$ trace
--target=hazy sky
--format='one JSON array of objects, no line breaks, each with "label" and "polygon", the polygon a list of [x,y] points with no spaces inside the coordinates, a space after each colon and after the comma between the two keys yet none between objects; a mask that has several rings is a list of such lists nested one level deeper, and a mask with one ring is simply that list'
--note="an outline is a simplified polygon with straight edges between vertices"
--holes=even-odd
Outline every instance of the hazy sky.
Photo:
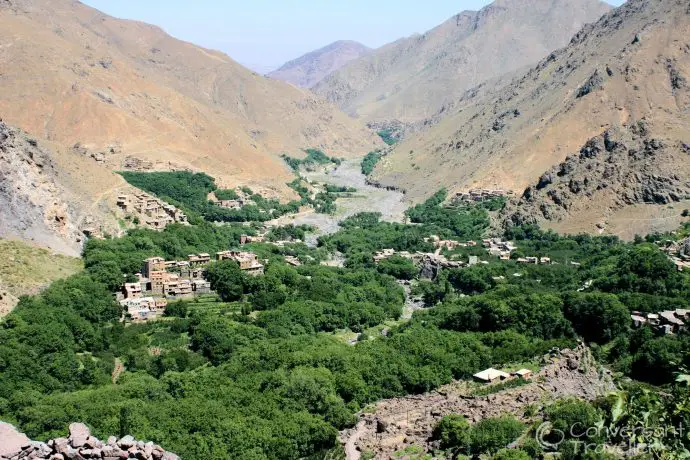
[{"label": "hazy sky", "polygon": [[[206,47],[221,50],[242,64],[262,73],[272,70],[287,61],[337,40],[346,39],[358,41],[370,47],[377,47],[402,37],[424,32],[463,10],[478,10],[491,0],[347,0],[343,1],[323,0],[110,0],[81,0],[85,3],[113,16],[129,19],[135,19],[160,26],[173,36]],[[619,5],[625,0],[615,0],[608,3]]]}]

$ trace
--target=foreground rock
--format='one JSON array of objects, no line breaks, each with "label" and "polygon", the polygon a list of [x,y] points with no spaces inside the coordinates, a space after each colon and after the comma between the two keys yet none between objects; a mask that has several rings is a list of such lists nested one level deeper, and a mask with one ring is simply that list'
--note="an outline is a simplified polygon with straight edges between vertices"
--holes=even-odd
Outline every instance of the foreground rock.
[{"label": "foreground rock", "polygon": [[573,397],[590,400],[615,389],[610,374],[606,371],[601,373],[588,348],[582,345],[573,350],[564,350],[544,358],[546,364],[532,379],[532,383],[486,396],[473,396],[462,382],[445,386],[431,393],[379,401],[373,413],[362,414],[355,428],[341,432],[341,440],[348,460],[358,460],[363,452],[368,451],[374,454],[376,459],[392,458],[393,454],[413,445],[422,447],[428,452],[438,447],[430,438],[437,423],[445,416],[452,414],[463,414],[472,423],[491,417],[512,414],[526,422],[531,420],[525,414],[525,409],[529,404],[539,409],[549,402],[566,397]]},{"label": "foreground rock", "polygon": [[69,426],[69,436],[65,438],[59,438],[51,440],[46,443],[31,440],[23,434],[18,432],[12,425],[0,422],[0,460],[39,459],[59,460],[78,459],[124,460],[129,458],[143,460],[180,460],[177,455],[166,451],[161,447],[150,442],[137,441],[131,436],[126,436],[120,439],[113,437],[104,442],[92,436],[88,427],[81,423],[74,423]]}]

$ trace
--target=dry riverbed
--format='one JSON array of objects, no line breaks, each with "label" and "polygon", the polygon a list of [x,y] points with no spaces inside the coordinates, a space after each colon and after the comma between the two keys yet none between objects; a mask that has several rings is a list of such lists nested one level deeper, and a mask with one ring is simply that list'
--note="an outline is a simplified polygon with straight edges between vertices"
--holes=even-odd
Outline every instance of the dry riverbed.
[{"label": "dry riverbed", "polygon": [[366,178],[361,172],[359,159],[347,160],[334,170],[309,172],[302,173],[303,177],[315,182],[355,188],[358,190],[349,197],[339,198],[336,203],[337,209],[335,215],[319,214],[311,212],[285,216],[269,222],[274,225],[311,225],[317,228],[317,232],[308,237],[307,243],[314,246],[318,236],[337,232],[339,228],[339,222],[348,217],[361,212],[378,212],[382,214],[382,220],[392,222],[402,222],[406,205],[404,201],[404,196],[401,192],[382,189],[366,184]]}]

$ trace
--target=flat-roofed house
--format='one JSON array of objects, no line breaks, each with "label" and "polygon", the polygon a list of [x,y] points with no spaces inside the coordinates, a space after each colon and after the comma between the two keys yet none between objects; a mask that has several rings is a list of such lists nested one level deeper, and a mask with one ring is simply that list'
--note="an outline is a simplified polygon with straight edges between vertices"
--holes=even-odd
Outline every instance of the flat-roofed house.
[{"label": "flat-roofed house", "polygon": [[134,283],[125,283],[123,287],[123,294],[126,299],[135,298],[139,298],[142,294],[142,290],[141,285],[138,281]]},{"label": "flat-roofed house", "polygon": [[647,319],[641,316],[632,314],[634,315],[631,315],[631,319],[633,323],[633,326],[636,328],[642,327],[643,325],[647,323]]},{"label": "flat-roofed house", "polygon": [[653,325],[658,325],[660,321],[660,317],[659,314],[649,313],[646,318],[649,323]]},{"label": "flat-roofed house", "polygon": [[151,278],[150,277],[151,272],[158,271],[166,271],[166,263],[164,258],[160,257],[152,257],[144,260],[144,265],[142,271],[143,276],[147,278]]},{"label": "flat-roofed house", "polygon": [[515,376],[526,380],[531,378],[531,377],[533,373],[531,370],[523,368],[513,373]]},{"label": "flat-roofed house", "polygon": [[477,373],[473,375],[474,379],[481,382],[486,383],[492,383],[497,381],[501,381],[510,378],[510,374],[493,368],[490,368],[483,371]]},{"label": "flat-roofed house", "polygon": [[195,280],[191,282],[192,284],[192,290],[198,295],[211,293],[211,286],[210,282],[203,280]]},{"label": "flat-roofed house", "polygon": [[664,311],[659,314],[662,324],[671,326],[673,331],[675,332],[679,331],[685,327],[685,323],[681,320],[675,316],[675,311]]},{"label": "flat-roofed house", "polygon": [[216,261],[231,260],[237,262],[241,270],[250,275],[260,275],[264,273],[264,265],[260,263],[256,254],[250,252],[236,251],[224,251],[216,253]]},{"label": "flat-roofed house", "polygon": [[188,256],[188,261],[191,267],[195,267],[200,265],[204,265],[209,263],[211,259],[210,258],[210,254],[206,253],[201,253],[199,254],[192,254]]}]

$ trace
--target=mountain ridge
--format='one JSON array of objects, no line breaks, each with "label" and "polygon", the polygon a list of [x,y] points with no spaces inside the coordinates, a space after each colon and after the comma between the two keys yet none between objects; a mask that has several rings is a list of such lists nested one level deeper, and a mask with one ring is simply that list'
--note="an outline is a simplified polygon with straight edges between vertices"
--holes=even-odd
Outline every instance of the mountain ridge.
[{"label": "mountain ridge", "polygon": [[116,19],[80,3],[66,0],[14,0],[0,3],[0,61],[2,68],[0,108],[5,121],[66,150],[77,144],[92,152],[104,154],[99,166],[118,171],[138,161],[157,170],[186,169],[211,172],[224,185],[248,184],[280,196],[293,196],[285,185],[293,175],[278,156],[285,152],[298,157],[304,148],[319,148],[334,156],[343,157],[364,154],[378,143],[373,135],[360,124],[343,115],[332,105],[309,92],[259,75],[241,66],[224,54],[175,39],[158,27],[140,22]]},{"label": "mountain ridge", "polygon": [[372,49],[360,43],[350,40],[340,40],[318,49],[310,52],[287,62],[277,69],[267,74],[268,77],[284,81],[303,88],[311,88],[328,75],[349,62],[369,53]]},{"label": "mountain ridge", "polygon": [[314,87],[314,92],[327,98],[353,117],[359,117],[367,121],[399,120],[406,123],[413,123],[427,118],[462,95],[467,90],[483,82],[536,62],[555,48],[565,45],[574,33],[585,23],[596,20],[612,7],[597,0],[501,0],[476,11],[461,12],[425,33],[401,39],[380,48],[332,73]]},{"label": "mountain ridge", "polygon": [[[386,185],[395,184],[405,189],[413,201],[422,199],[430,190],[446,187],[453,193],[473,188],[501,188],[521,193],[527,187],[536,185],[543,174],[584,148],[589,141],[609,131],[626,132],[643,122],[646,141],[658,140],[663,145],[658,154],[666,162],[655,162],[652,156],[638,163],[653,162],[641,177],[689,177],[690,173],[682,145],[688,145],[687,134],[690,130],[688,78],[690,73],[687,33],[690,14],[684,2],[673,0],[651,1],[631,0],[574,35],[569,45],[554,52],[508,84],[477,95],[469,94],[429,130],[409,136],[378,167],[372,178]],[[667,223],[654,229],[670,230],[679,223],[683,200],[667,204],[675,207],[670,216],[662,212],[663,208],[642,198],[634,202],[624,200],[616,194],[606,195],[595,187],[591,195],[581,194],[580,211],[553,212],[550,220],[540,211],[541,206],[561,206],[548,195],[528,212],[539,224],[561,231],[608,232],[628,237],[648,231],[654,219]],[[624,141],[627,150],[638,151],[640,140]],[[633,187],[646,188],[654,184],[641,183]],[[620,191],[631,190],[626,184]]]}]

